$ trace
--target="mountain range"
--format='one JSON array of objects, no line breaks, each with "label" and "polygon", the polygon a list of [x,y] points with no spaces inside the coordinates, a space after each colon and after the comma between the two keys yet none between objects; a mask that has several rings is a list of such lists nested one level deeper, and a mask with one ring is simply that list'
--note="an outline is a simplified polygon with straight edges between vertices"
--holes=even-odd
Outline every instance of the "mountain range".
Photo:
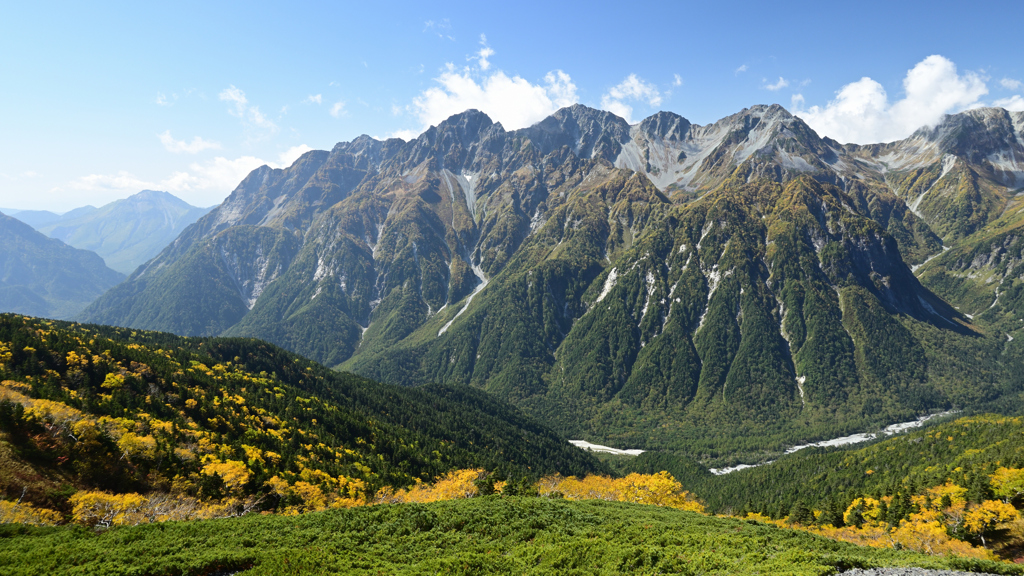
[{"label": "mountain range", "polygon": [[262,338],[324,363],[388,383],[473,385],[516,404],[563,433],[624,446],[681,448],[705,461],[845,432],[935,409],[977,404],[1021,388],[1020,310],[1021,204],[1017,196],[1024,184],[1024,113],[984,108],[954,115],[899,142],[867,146],[845,145],[822,137],[780,106],[756,106],[703,127],[664,111],[633,125],[612,114],[575,104],[522,131],[507,131],[476,110],[455,115],[409,142],[361,137],[326,151],[309,151],[287,169],[258,168],[224,202],[187,228],[154,258],[82,312],[81,320],[194,335],[230,335]]},{"label": "mountain range", "polygon": [[68,318],[79,313],[100,295],[125,279],[125,275],[107,267],[99,256],[92,252],[71,247],[60,241],[46,236],[24,223],[10,216],[0,214],[0,311],[18,313],[51,318]]},{"label": "mountain range", "polygon": [[50,237],[58,239],[77,248],[94,251],[101,256],[109,267],[124,274],[130,274],[141,264],[151,259],[187,227],[211,209],[195,207],[166,192],[144,190],[127,198],[115,201],[98,208],[91,206],[80,207],[60,215],[47,211],[16,211],[11,215]]}]

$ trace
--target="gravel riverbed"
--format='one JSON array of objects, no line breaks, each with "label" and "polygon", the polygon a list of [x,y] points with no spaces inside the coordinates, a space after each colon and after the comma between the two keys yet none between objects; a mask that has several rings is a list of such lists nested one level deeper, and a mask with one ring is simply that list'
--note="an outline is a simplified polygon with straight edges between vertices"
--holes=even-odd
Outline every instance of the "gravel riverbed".
[{"label": "gravel riverbed", "polygon": [[839,576],[995,576],[992,574],[977,572],[958,572],[954,570],[930,570],[923,568],[873,568],[866,570],[859,568],[840,573]]}]

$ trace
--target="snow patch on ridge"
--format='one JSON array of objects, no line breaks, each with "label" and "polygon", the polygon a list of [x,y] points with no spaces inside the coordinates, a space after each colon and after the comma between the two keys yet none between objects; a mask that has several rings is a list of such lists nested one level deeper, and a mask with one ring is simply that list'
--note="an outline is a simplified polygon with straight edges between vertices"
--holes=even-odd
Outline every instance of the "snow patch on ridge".
[{"label": "snow patch on ridge", "polygon": [[955,165],[956,161],[956,157],[951,154],[944,155],[942,160],[943,168],[939,178],[940,179],[944,177],[952,170]]},{"label": "snow patch on ridge", "polygon": [[615,285],[617,277],[617,269],[613,267],[606,278],[602,291],[595,301],[595,305],[600,302],[608,295]]},{"label": "snow patch on ridge", "polygon": [[479,172],[471,172],[463,170],[456,177],[465,197],[467,207],[474,220],[477,215],[475,190],[476,186],[479,181]]},{"label": "snow patch on ridge", "polygon": [[950,249],[948,246],[942,246],[942,252],[937,253],[929,257],[923,262],[920,264],[914,265],[911,267],[911,271],[914,272],[933,259]]},{"label": "snow patch on ridge", "polygon": [[474,297],[486,287],[488,283],[488,281],[482,269],[476,265],[470,265],[475,275],[479,278],[480,282],[468,297],[464,306],[458,311],[454,317],[439,330],[437,336],[443,335],[459,316],[461,316],[468,308]]},{"label": "snow patch on ridge", "polygon": [[1005,185],[1016,188],[1024,185],[1024,158],[1019,158],[1013,149],[996,152],[987,157],[987,161],[991,164],[994,170],[1002,173],[1002,180]]},{"label": "snow patch on ridge", "polygon": [[638,325],[642,324],[643,320],[647,313],[651,298],[654,292],[655,277],[651,271],[648,271],[646,275],[647,295],[644,306],[643,306],[640,319]]}]

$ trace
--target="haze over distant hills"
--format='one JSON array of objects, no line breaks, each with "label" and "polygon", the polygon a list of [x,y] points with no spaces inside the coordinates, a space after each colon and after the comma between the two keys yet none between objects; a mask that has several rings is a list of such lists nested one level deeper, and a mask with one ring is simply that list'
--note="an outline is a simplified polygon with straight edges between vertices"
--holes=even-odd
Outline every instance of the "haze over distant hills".
[{"label": "haze over distant hills", "polygon": [[844,145],[820,136],[780,106],[755,106],[703,127],[664,111],[633,125],[610,113],[573,105],[528,128],[509,132],[476,110],[456,115],[409,142],[361,137],[326,151],[310,151],[284,171],[261,167],[250,174],[223,204],[196,222],[157,256],[87,309],[82,320],[189,334],[254,335],[326,363],[385,381],[406,384],[435,381],[477,386],[517,404],[566,434],[635,447],[682,446],[704,457],[853,430],[934,409],[977,404],[1023,386],[1020,314],[1024,209],[1017,195],[1024,184],[1024,113],[988,108],[956,114],[899,142],[868,146]]},{"label": "haze over distant hills", "polygon": [[74,316],[101,294],[124,279],[124,275],[104,265],[102,258],[90,251],[73,248],[56,239],[49,238],[26,224],[10,216],[0,214],[0,311],[52,318],[65,319]]},{"label": "haze over distant hills", "polygon": [[145,190],[126,198],[97,208],[90,206],[80,207],[60,215],[47,211],[15,211],[13,216],[52,238],[57,238],[72,246],[93,251],[100,255],[109,267],[127,275],[158,253],[188,226],[212,209],[195,207],[166,192]]}]

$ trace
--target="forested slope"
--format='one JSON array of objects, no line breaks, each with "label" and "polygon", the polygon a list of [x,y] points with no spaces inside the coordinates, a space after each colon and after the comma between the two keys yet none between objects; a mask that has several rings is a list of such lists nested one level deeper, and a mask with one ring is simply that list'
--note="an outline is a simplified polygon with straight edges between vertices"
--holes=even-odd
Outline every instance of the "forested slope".
[{"label": "forested slope", "polygon": [[167,494],[201,503],[272,509],[294,506],[311,510],[331,502],[364,501],[382,486],[399,487],[426,480],[453,469],[482,467],[513,478],[557,471],[576,474],[603,469],[597,461],[541,425],[479,391],[438,386],[420,390],[380,384],[356,376],[340,374],[263,342],[241,339],[192,339],[163,334],[46,321],[6,314],[0,318],[0,456],[0,488],[6,496],[70,513],[72,493],[96,491],[112,494]]}]

